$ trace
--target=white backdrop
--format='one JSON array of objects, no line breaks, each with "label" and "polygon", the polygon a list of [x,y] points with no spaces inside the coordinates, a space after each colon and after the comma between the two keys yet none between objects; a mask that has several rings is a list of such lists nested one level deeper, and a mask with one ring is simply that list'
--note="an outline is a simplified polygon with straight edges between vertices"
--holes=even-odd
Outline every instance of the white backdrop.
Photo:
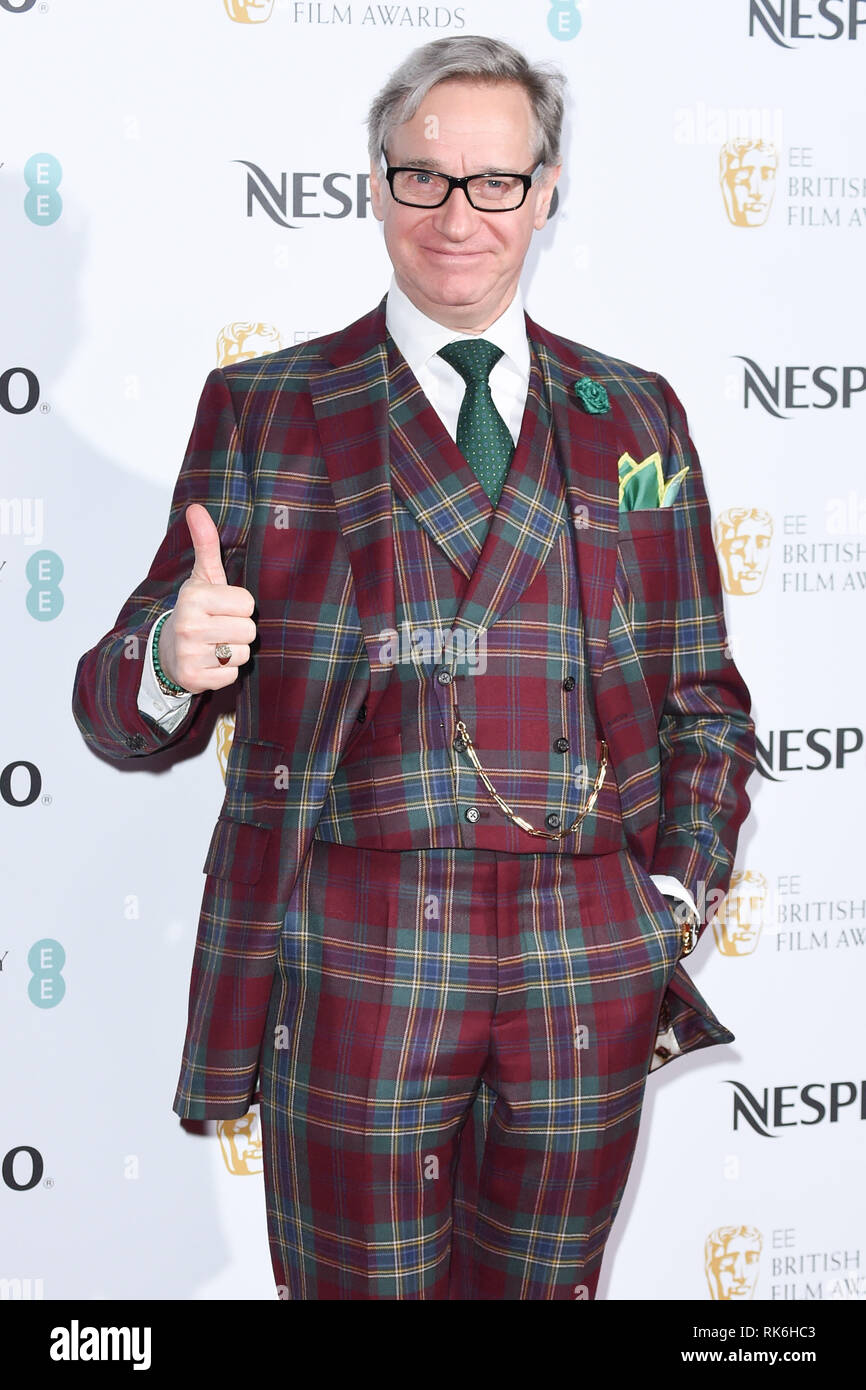
[{"label": "white backdrop", "polygon": [[[274,1298],[254,1117],[248,1136],[188,1132],[173,1113],[205,852],[224,792],[216,742],[148,759],[100,760],[87,749],[69,712],[74,669],[145,574],[165,529],[169,501],[206,373],[238,351],[262,352],[337,328],[371,308],[386,290],[390,270],[380,230],[364,201],[365,113],[370,96],[411,47],[452,33],[491,33],[564,67],[572,86],[559,210],[536,240],[523,282],[530,314],[550,329],[665,374],[686,404],[716,523],[734,657],[751,690],[762,753],[719,948],[710,929],[688,969],[737,1042],[678,1060],[650,1077],[636,1161],[607,1255],[602,1298],[866,1298],[866,1224],[861,1179],[866,1098],[862,1010],[866,925],[866,878],[858,842],[866,767],[862,698],[866,531],[861,442],[866,408],[862,264],[866,244],[865,3],[659,0],[468,0],[461,5],[117,0],[0,0],[0,440],[0,606],[3,640],[0,814],[3,860],[0,978],[4,1024],[0,1145],[0,1297]],[[721,146],[737,136],[725,186],[720,183]],[[711,1271],[705,1274],[706,1238],[718,1230]]]}]

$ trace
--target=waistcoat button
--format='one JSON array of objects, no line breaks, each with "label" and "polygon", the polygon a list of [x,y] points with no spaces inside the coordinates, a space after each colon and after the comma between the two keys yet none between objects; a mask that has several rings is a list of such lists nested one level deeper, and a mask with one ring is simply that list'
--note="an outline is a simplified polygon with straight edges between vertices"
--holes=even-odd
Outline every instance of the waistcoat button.
[{"label": "waistcoat button", "polygon": [[444,685],[450,684],[452,681],[452,676],[450,672],[446,670],[443,670],[438,673],[437,678],[438,682]]},{"label": "waistcoat button", "polygon": [[465,818],[468,822],[475,823],[479,818],[479,813],[478,808],[474,806],[471,806],[465,810]]},{"label": "waistcoat button", "polygon": [[564,737],[556,738],[554,745],[555,751],[562,753],[567,752],[569,748],[569,743],[568,739]]},{"label": "waistcoat button", "polygon": [[570,691],[574,689],[576,682],[573,676],[569,675],[563,680],[562,685],[563,690]]},{"label": "waistcoat button", "polygon": [[549,829],[554,830],[559,828],[561,823],[559,814],[551,813],[545,817],[545,822]]},{"label": "waistcoat button", "polygon": [[362,723],[365,721],[367,712],[366,708],[366,704],[362,704],[357,715],[357,721]]}]

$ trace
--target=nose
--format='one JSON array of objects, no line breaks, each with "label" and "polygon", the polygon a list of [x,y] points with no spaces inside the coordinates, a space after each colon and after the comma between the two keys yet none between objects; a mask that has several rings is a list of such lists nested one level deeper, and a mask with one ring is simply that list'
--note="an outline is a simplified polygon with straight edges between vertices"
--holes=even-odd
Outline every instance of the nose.
[{"label": "nose", "polygon": [[455,187],[445,203],[435,211],[434,224],[437,231],[450,240],[461,241],[468,239],[477,229],[480,214],[471,205],[464,189]]}]

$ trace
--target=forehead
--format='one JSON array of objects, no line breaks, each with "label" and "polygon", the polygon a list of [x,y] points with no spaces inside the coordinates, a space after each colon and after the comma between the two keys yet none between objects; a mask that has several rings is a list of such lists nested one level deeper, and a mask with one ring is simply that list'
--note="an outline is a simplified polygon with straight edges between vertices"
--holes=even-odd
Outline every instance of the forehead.
[{"label": "forehead", "polygon": [[752,900],[763,895],[764,891],[757,883],[741,881],[729,890],[727,898],[741,898],[745,900]]},{"label": "forehead", "polygon": [[777,161],[775,152],[765,147],[750,146],[740,152],[734,161],[734,167],[775,167]]},{"label": "forehead", "polygon": [[533,111],[527,93],[517,82],[479,83],[460,80],[438,82],[426,95],[414,116],[408,121],[394,128],[387,139],[390,158],[423,159],[444,168],[454,164],[520,162],[520,168],[531,158],[534,133]]},{"label": "forehead", "polygon": [[753,517],[746,517],[737,522],[734,534],[737,536],[758,536],[769,535],[769,530],[765,523]]},{"label": "forehead", "polygon": [[746,1237],[734,1237],[728,1243],[725,1253],[732,1254],[759,1255],[759,1248],[754,1240]]}]

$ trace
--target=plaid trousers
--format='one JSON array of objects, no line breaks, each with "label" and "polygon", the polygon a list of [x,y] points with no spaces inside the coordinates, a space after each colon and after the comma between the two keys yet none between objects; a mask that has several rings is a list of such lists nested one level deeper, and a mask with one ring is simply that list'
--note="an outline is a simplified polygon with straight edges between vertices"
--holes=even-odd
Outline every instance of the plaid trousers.
[{"label": "plaid trousers", "polygon": [[314,841],[301,869],[282,928],[260,1068],[263,1152],[269,1245],[279,1295],[287,1299],[594,1299],[605,1245],[629,1175],[662,998],[681,951],[677,924],[648,873],[627,849],[600,855],[544,855],[455,848],[391,851]]}]

